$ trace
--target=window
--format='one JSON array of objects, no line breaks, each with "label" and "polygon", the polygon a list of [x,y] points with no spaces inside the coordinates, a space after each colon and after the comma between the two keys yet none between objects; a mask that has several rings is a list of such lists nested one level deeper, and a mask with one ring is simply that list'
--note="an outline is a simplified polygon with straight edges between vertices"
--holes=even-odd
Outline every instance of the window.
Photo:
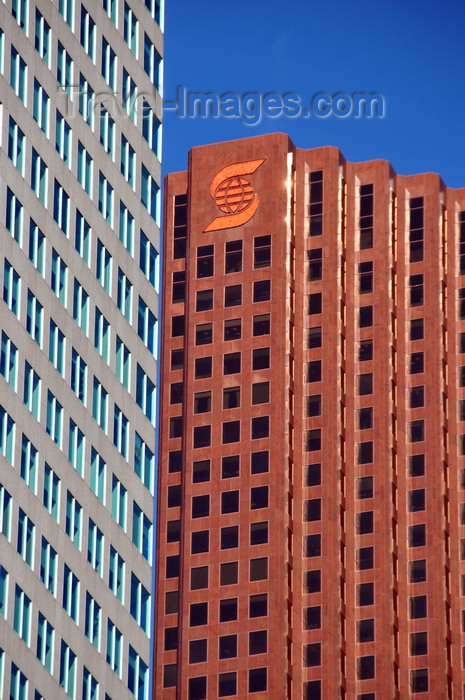
[{"label": "window", "polygon": [[35,77],[34,79],[33,104],[33,117],[44,133],[48,136],[49,120],[49,104],[50,100],[48,95]]},{"label": "window", "polygon": [[311,172],[309,176],[310,190],[310,200],[309,213],[310,217],[309,236],[318,236],[323,234],[323,219],[322,215],[323,199],[323,171],[317,171]]},{"label": "window", "polygon": [[27,74],[27,68],[26,64],[13,45],[11,46],[10,69],[10,85],[23,104],[26,104]]},{"label": "window", "polygon": [[190,590],[196,590],[208,588],[208,566],[203,566],[201,567],[196,567],[191,569],[191,579]]},{"label": "window", "polygon": [[20,277],[19,275],[6,258],[4,259],[4,277],[3,296],[3,300],[18,319],[19,318],[20,296]]},{"label": "window", "polygon": [[231,353],[225,354],[223,358],[224,364],[223,373],[226,375],[235,373],[239,373],[241,370],[241,352]]},{"label": "window", "polygon": [[126,527],[126,508],[127,492],[125,488],[114,474],[112,480],[112,493],[111,512],[112,516],[124,531]]},{"label": "window", "polygon": [[266,557],[251,559],[250,562],[249,581],[265,580],[268,579],[268,558]]},{"label": "window", "polygon": [[64,372],[65,346],[65,337],[62,332],[51,318],[50,322],[49,343],[49,359],[60,374],[63,376]]},{"label": "window", "polygon": [[17,551],[26,563],[33,569],[34,555],[34,540],[35,526],[32,521],[20,507],[19,509],[18,520]]},{"label": "window", "polygon": [[[76,655],[66,643],[62,639],[61,643],[59,683],[69,697],[75,698]],[[60,0],[60,3],[64,3],[64,0]]]},{"label": "window", "polygon": [[88,538],[87,560],[100,576],[102,576],[103,570],[103,545],[104,539],[103,534],[93,521],[89,518]]},{"label": "window", "polygon": [[80,140],[78,141],[77,166],[77,174],[76,176],[78,181],[88,195],[92,197],[92,183],[93,161],[88,151],[84,147]]},{"label": "window", "polygon": [[410,652],[412,656],[428,654],[427,636],[427,632],[417,632],[410,634]]},{"label": "window", "polygon": [[307,487],[319,485],[321,484],[321,463],[315,463],[307,466],[306,475],[306,479],[305,484]]},{"label": "window", "polygon": [[256,405],[264,403],[268,403],[270,400],[270,386],[269,382],[260,382],[252,384],[252,405]]},{"label": "window", "polygon": [[225,274],[239,272],[242,270],[242,250],[243,244],[241,240],[233,241],[226,242],[225,257]]},{"label": "window", "polygon": [[409,547],[415,547],[424,546],[426,543],[426,524],[418,524],[409,526]]},{"label": "window", "polygon": [[52,290],[56,295],[62,304],[66,307],[67,277],[67,266],[58,254],[55,249],[52,249],[51,272],[51,280],[50,285]]},{"label": "window", "polygon": [[251,439],[258,439],[266,437],[269,437],[269,416],[260,416],[258,417],[252,418],[251,427]]},{"label": "window", "polygon": [[133,253],[134,220],[132,215],[121,200],[120,205],[119,230],[119,238],[131,256]]},{"label": "window", "polygon": [[209,516],[210,512],[210,496],[207,494],[203,495],[195,496],[192,497],[192,518],[200,518],[204,517]]},{"label": "window", "polygon": [[132,121],[135,121],[135,103],[137,95],[137,88],[135,83],[125,68],[123,68],[122,83],[122,104]]},{"label": "window", "polygon": [[117,305],[119,309],[129,323],[131,322],[132,302],[132,284],[122,270],[118,267]]},{"label": "window", "polygon": [[359,279],[359,294],[369,293],[373,291],[373,262],[363,262],[358,265]]},{"label": "window", "polygon": [[137,699],[138,700],[148,700],[149,680],[149,671],[148,667],[133,648],[130,644],[129,647],[128,672],[128,688]]},{"label": "window", "polygon": [[100,645],[100,634],[101,612],[101,608],[90,594],[86,591],[85,616],[85,634],[95,648],[99,651]]},{"label": "window", "polygon": [[359,680],[366,679],[375,678],[375,658],[372,654],[368,656],[364,656],[358,657],[357,662],[357,675]]},{"label": "window", "polygon": [[131,575],[130,613],[140,626],[144,632],[149,633],[150,617],[150,593],[132,572]]},{"label": "window", "polygon": [[98,280],[108,294],[111,294],[111,270],[112,258],[109,252],[99,238],[97,242],[96,271],[96,276]]},{"label": "window", "polygon": [[104,149],[108,154],[113,161],[114,159],[115,137],[115,122],[105,108],[101,105],[100,110],[100,142]]},{"label": "window", "polygon": [[10,696],[9,696],[11,700],[27,700],[28,686],[28,680],[24,674],[23,674],[13,661],[11,664],[10,689]]},{"label": "window", "polygon": [[191,542],[191,552],[192,554],[208,552],[209,550],[209,530],[204,530],[202,531],[197,531],[192,533]]},{"label": "window", "polygon": [[80,549],[81,545],[81,535],[82,513],[82,507],[70,491],[67,491],[66,506],[66,518],[65,531],[77,548]]},{"label": "window", "polygon": [[31,217],[30,222],[28,255],[29,259],[41,275],[44,276],[45,241],[45,237],[42,231],[38,227]]},{"label": "window", "polygon": [[304,501],[303,505],[304,507],[304,514],[303,516],[304,522],[317,521],[321,519],[321,498],[315,498]]},{"label": "window", "polygon": [[101,73],[107,84],[112,91],[116,91],[116,55],[110,45],[104,37],[102,37],[102,54]]},{"label": "window", "polygon": [[233,455],[235,456],[222,457],[222,467],[221,478],[233,478],[239,476],[239,455]]},{"label": "window", "polygon": [[205,246],[199,246],[197,249],[197,278],[203,278],[213,276],[214,268],[214,245],[207,245]]},{"label": "window", "polygon": [[222,424],[222,444],[228,444],[240,441],[240,421],[238,420],[236,421],[232,421],[226,422]]},{"label": "window", "polygon": [[271,236],[269,235],[254,237],[254,269],[268,267],[271,265]]},{"label": "window", "polygon": [[59,86],[63,88],[71,100],[72,92],[71,92],[73,85],[73,62],[69,53],[65,49],[59,40],[58,42],[57,61],[57,79]]},{"label": "window", "polygon": [[90,486],[93,492],[102,503],[105,504],[106,476],[106,463],[93,446],[91,450],[90,479]]},{"label": "window", "polygon": [[35,16],[35,48],[46,65],[50,68],[50,42],[51,32],[49,24],[45,20],[37,8],[36,7]]},{"label": "window", "polygon": [[373,442],[371,441],[364,442],[358,443],[358,464],[365,464],[373,462]]},{"label": "window", "polygon": [[[228,696],[236,695],[237,691],[237,672],[227,672],[225,673],[220,673],[218,676],[218,697],[224,697]],[[221,643],[221,637],[220,640]]]},{"label": "window", "polygon": [[107,426],[107,401],[108,393],[95,376],[93,382],[93,392],[92,415],[102,429],[106,432]]},{"label": "window", "polygon": [[428,673],[428,669],[417,669],[412,671],[410,677],[411,685],[411,693],[421,693],[429,691]]},{"label": "window", "polygon": [[161,58],[148,36],[144,32],[144,70],[151,80],[154,86],[160,91],[160,74]]},{"label": "window", "polygon": [[27,34],[28,10],[28,0],[12,0],[12,15],[19,25],[23,31]]},{"label": "window", "polygon": [[239,530],[238,526],[222,527],[221,529],[220,536],[220,547],[222,550],[229,549],[238,548],[238,538]]},{"label": "window", "polygon": [[43,500],[43,505],[58,523],[59,517],[60,491],[60,479],[47,463],[45,461],[44,468],[44,477]]},{"label": "window", "polygon": [[410,408],[415,408],[424,406],[424,386],[417,386],[410,389]]},{"label": "window", "polygon": [[129,420],[115,402],[114,409],[113,438],[113,443],[122,456],[127,459],[129,435]]},{"label": "window", "polygon": [[254,316],[253,317],[253,337],[269,334],[270,332],[270,314],[263,314]]},{"label": "window", "polygon": [[113,622],[108,617],[107,629],[106,661],[115,673],[121,678],[122,668],[122,634]]},{"label": "window", "polygon": [[136,474],[141,480],[144,485],[148,488],[151,493],[153,489],[154,465],[154,454],[143,441],[137,432],[135,432],[134,463],[134,470]]},{"label": "window", "polygon": [[3,330],[1,334],[0,359],[0,373],[13,390],[16,391],[17,377],[17,366],[18,350],[11,340]]},{"label": "window", "polygon": [[424,420],[418,420],[414,421],[411,421],[409,425],[410,429],[410,442],[416,442],[423,441],[425,432],[424,431]]},{"label": "window", "polygon": [[100,170],[99,173],[98,205],[99,211],[110,227],[113,227],[113,188]]},{"label": "window", "polygon": [[233,621],[238,619],[238,598],[231,598],[227,599],[220,600],[219,605],[219,622],[226,622]]},{"label": "window", "polygon": [[124,5],[124,16],[123,33],[124,39],[130,48],[133,54],[137,57],[138,33],[138,21],[131,7],[125,2]]},{"label": "window", "polygon": [[117,0],[103,0],[103,7],[106,12],[116,27],[117,13]]},{"label": "window", "polygon": [[110,340],[110,325],[97,306],[95,309],[94,343],[95,347],[99,353],[108,364],[109,360]]},{"label": "window", "polygon": [[14,442],[15,432],[15,423],[11,417],[0,404],[0,453],[13,465]]},{"label": "window", "polygon": [[46,164],[45,164],[33,147],[32,151],[31,174],[31,188],[43,205],[47,207],[47,180],[48,170]]},{"label": "window", "polygon": [[236,512],[240,511],[239,510],[239,493],[238,489],[233,491],[223,492],[221,495],[221,514]]},{"label": "window", "polygon": [[143,273],[156,290],[158,287],[158,254],[156,250],[142,230],[140,232],[140,243],[139,266]]},{"label": "window", "polygon": [[369,429],[373,427],[373,407],[366,407],[358,410],[358,429],[361,430]]},{"label": "window", "polygon": [[123,602],[124,596],[124,574],[125,562],[115,549],[110,545],[109,574],[109,589],[113,592],[120,602]]},{"label": "window", "polygon": [[95,54],[95,42],[96,30],[95,23],[83,5],[81,5],[80,30],[80,41],[81,45],[92,60],[94,62]]},{"label": "window", "polygon": [[120,171],[130,186],[134,189],[135,185],[135,152],[126,137],[122,133],[121,140],[121,156]]},{"label": "window", "polygon": [[[11,495],[5,488],[1,483],[0,485],[0,532],[8,541],[10,538],[11,516]],[[1,611],[1,594],[0,596],[0,613]]]},{"label": "window", "polygon": [[411,198],[409,202],[409,236],[410,262],[423,261],[423,223],[424,213],[423,208],[424,204],[423,197]]},{"label": "window", "polygon": [[414,340],[423,339],[423,323],[424,319],[420,318],[421,319],[415,319],[411,320],[410,325],[410,340]]},{"label": "window", "polygon": [[41,544],[40,576],[40,580],[53,596],[55,596],[56,592],[57,562],[58,556],[56,551],[44,537],[42,537]]},{"label": "window", "polygon": [[70,167],[71,161],[71,128],[61,113],[57,109],[56,112],[55,146],[56,150],[67,166]]},{"label": "window", "polygon": [[93,129],[93,106],[94,92],[88,81],[81,72],[79,75],[79,90],[78,109],[80,114],[91,129]]},{"label": "window", "polygon": [[154,424],[155,402],[155,384],[152,382],[139,364],[137,364],[136,383],[136,402],[149,420]]},{"label": "window", "polygon": [[138,308],[138,334],[150,352],[155,355],[156,351],[156,325],[157,319],[141,297],[139,297]]},{"label": "window", "polygon": [[66,236],[68,235],[69,215],[69,197],[59,182],[55,179],[54,184],[54,196],[53,217],[56,223]]},{"label": "window", "polygon": [[157,221],[158,215],[158,202],[159,188],[153,177],[143,164],[141,167],[141,202],[155,221]]},{"label": "window", "polygon": [[87,365],[73,347],[72,349],[71,364],[71,376],[70,385],[72,390],[81,401],[86,405],[86,392],[87,370]]},{"label": "window", "polygon": [[[24,175],[24,171],[25,137],[23,132],[18,126],[11,116],[9,118],[8,145],[8,156],[23,177]],[[9,202],[13,197],[15,201],[18,201],[19,208],[22,209],[22,206],[13,194],[9,188],[7,188],[7,227],[11,234],[12,232],[11,221],[12,213],[8,215]],[[15,240],[19,239],[15,236]]]},{"label": "window", "polygon": [[40,347],[42,347],[42,330],[43,308],[38,300],[28,288],[27,297],[27,306],[26,329],[31,336]]},{"label": "window", "polygon": [[317,533],[319,534],[308,535],[304,537],[305,547],[304,546],[305,557],[315,557],[321,555],[321,534]]},{"label": "window", "polygon": [[230,307],[242,304],[242,285],[237,285],[225,286],[224,305],[226,307]]},{"label": "window", "polygon": [[98,684],[97,680],[93,677],[86,667],[84,665],[83,671],[82,694],[82,700],[98,700]]},{"label": "window", "polygon": [[54,629],[45,617],[39,611],[38,616],[37,641],[36,655],[39,660],[51,674],[53,672],[54,640]]},{"label": "window", "polygon": [[373,247],[373,184],[368,184],[360,186],[359,191],[360,198],[359,203],[359,218],[360,240],[360,249],[368,249]]},{"label": "window", "polygon": [[427,581],[426,570],[426,559],[416,560],[410,561],[409,566],[409,580],[413,583]]},{"label": "window", "polygon": [[268,472],[269,468],[269,451],[260,451],[251,453],[251,472],[252,474]]},{"label": "window", "polygon": [[250,545],[254,545],[263,544],[268,542],[268,522],[266,521],[261,522],[251,523],[250,528]]},{"label": "window", "polygon": [[[4,567],[0,564],[0,613],[6,620],[7,614],[8,585],[8,573]],[[0,669],[1,671],[1,664]]]},{"label": "window", "polygon": [[263,593],[249,596],[249,617],[252,618],[257,617],[266,616],[268,607],[267,604],[267,593]]},{"label": "window", "polygon": [[[314,281],[322,279],[322,248],[312,249],[307,251],[307,254],[309,262],[309,266],[308,275],[309,281]],[[321,293],[320,296],[320,311],[313,311],[309,310],[309,313],[321,313]],[[316,295],[308,295],[311,297]],[[315,296],[318,298],[318,295]]]},{"label": "window", "polygon": [[[142,135],[152,150],[158,158],[160,157],[161,141],[161,125],[155,113],[151,108],[148,102],[144,102],[144,108],[142,114]],[[182,237],[174,243],[177,249],[177,252],[182,252],[182,246],[183,242]]]},{"label": "window", "polygon": [[357,549],[357,566],[358,570],[372,569],[374,565],[374,547],[362,547]]},{"label": "window", "polygon": [[321,429],[313,429],[311,430],[307,430],[306,443],[306,451],[317,451],[321,449]]},{"label": "window", "polygon": [[29,646],[30,642],[30,628],[31,622],[30,618],[31,614],[31,600],[17,584],[15,587],[15,594],[14,617],[13,626],[15,631],[22,640]]},{"label": "window", "polygon": [[198,345],[211,344],[213,340],[213,323],[207,323],[205,324],[199,324],[195,326],[195,343],[198,347]]},{"label": "window", "polygon": [[133,506],[132,535],[132,541],[147,561],[151,564],[152,546],[152,523],[135,502],[134,501]]},{"label": "window", "polygon": [[20,473],[21,477],[35,494],[36,492],[37,474],[38,458],[38,454],[37,450],[30,440],[29,440],[23,432],[22,439]]},{"label": "window", "polygon": [[46,429],[46,432],[61,449],[62,443],[62,428],[63,408],[54,395],[48,390],[47,395]]},{"label": "window", "polygon": [[410,596],[409,600],[410,606],[410,618],[413,619],[427,618],[427,595],[420,595],[418,596]]},{"label": "window", "polygon": [[411,275],[409,279],[409,298],[410,306],[419,306],[423,304],[424,302],[423,274],[418,274],[416,275]]},{"label": "window", "polygon": [[[196,414],[210,412],[211,410],[211,391],[207,391],[203,392],[198,392],[194,394],[194,413]],[[177,398],[176,403],[182,403],[183,397],[183,382],[179,383],[180,387],[180,391]],[[171,397],[171,403],[174,403],[173,398],[173,387],[179,386],[175,384],[176,385],[172,385]]]}]

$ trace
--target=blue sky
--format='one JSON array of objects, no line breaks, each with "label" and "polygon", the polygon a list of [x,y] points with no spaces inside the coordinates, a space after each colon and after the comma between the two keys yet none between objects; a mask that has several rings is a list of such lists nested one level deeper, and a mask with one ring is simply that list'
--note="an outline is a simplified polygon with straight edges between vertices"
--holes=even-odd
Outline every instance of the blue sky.
[{"label": "blue sky", "polygon": [[338,146],[348,160],[358,161],[382,158],[390,161],[399,174],[433,171],[439,173],[449,187],[465,187],[465,3],[454,0],[394,0],[388,3],[370,1],[316,0],[236,0],[232,3],[209,0],[166,0],[164,99],[175,100],[178,84],[191,92],[238,93],[297,93],[307,108],[316,93],[381,93],[385,101],[385,118],[325,117],[265,117],[257,125],[244,124],[239,117],[182,118],[172,110],[164,112],[163,173],[187,169],[187,151],[193,146],[280,131],[288,133],[298,147],[309,148],[330,145]]}]

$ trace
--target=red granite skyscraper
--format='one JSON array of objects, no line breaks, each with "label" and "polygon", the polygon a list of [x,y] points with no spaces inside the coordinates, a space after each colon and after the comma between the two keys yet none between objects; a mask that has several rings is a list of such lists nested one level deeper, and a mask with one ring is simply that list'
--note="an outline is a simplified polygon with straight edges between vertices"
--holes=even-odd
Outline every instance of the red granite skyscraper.
[{"label": "red granite skyscraper", "polygon": [[188,172],[168,175],[165,192],[164,277],[154,697],[169,700],[211,700],[224,697],[386,700],[405,697],[462,698],[465,629],[465,190],[446,189],[438,175],[397,176],[387,161],[348,163],[335,147],[299,150],[281,133],[244,140],[195,148],[190,152]]}]

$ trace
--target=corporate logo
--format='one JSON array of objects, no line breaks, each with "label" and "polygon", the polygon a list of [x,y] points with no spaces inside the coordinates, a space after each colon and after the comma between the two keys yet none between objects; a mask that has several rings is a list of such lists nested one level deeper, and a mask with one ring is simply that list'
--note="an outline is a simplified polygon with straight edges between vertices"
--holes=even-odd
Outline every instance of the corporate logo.
[{"label": "corporate logo", "polygon": [[250,182],[243,176],[253,174],[263,163],[265,158],[237,163],[227,166],[219,171],[213,179],[210,188],[211,195],[220,210],[225,215],[217,217],[202,231],[207,232],[228,229],[242,225],[249,221],[255,214],[258,206],[259,197],[254,191]]}]

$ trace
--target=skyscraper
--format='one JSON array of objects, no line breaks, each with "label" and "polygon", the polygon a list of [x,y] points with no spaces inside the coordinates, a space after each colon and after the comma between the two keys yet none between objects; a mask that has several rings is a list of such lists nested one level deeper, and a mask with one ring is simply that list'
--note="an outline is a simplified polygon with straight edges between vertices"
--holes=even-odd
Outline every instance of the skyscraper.
[{"label": "skyscraper", "polygon": [[162,9],[160,0],[52,0],[10,0],[0,4],[1,185],[0,190],[1,273],[0,447],[0,696],[14,700],[64,698],[101,700],[150,697],[149,684],[154,472],[156,347],[159,227],[161,57],[162,53]]},{"label": "skyscraper", "polygon": [[195,148],[190,152],[188,172],[168,175],[165,193],[164,282],[155,661],[157,698],[200,700],[227,697],[385,700],[415,696],[433,698],[462,697],[464,680],[465,609],[465,189],[447,189],[437,174],[398,176],[386,160],[349,164],[335,147],[298,150],[283,133]]}]

